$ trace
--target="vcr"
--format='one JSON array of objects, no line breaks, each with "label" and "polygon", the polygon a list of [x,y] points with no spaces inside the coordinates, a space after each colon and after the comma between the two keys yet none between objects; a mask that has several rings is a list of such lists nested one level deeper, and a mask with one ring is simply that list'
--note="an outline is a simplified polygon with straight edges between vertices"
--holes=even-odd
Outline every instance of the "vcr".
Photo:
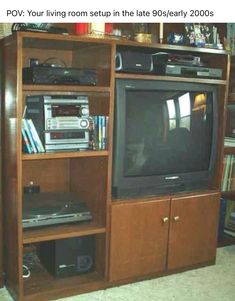
[{"label": "vcr", "polygon": [[199,77],[204,78],[213,78],[218,79],[222,78],[222,69],[218,68],[213,68],[201,66],[190,66],[174,64],[167,63],[165,66],[165,70],[164,75],[181,76]]},{"label": "vcr", "polygon": [[77,68],[54,67],[48,66],[35,66],[23,68],[23,84],[44,84],[67,85],[86,85],[95,86],[97,83],[97,72],[95,69]]}]

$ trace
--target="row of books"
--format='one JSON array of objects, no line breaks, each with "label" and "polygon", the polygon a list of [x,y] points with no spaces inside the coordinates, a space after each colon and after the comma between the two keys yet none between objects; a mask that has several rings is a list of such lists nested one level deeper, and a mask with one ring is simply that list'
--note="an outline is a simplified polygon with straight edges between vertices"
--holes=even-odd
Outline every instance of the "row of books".
[{"label": "row of books", "polygon": [[227,200],[226,203],[226,211],[224,227],[224,233],[229,235],[235,237],[235,202],[230,200]]},{"label": "row of books", "polygon": [[[90,136],[90,149],[95,150],[103,150],[107,149],[108,127],[108,116],[96,115],[98,116],[90,116],[89,136]],[[23,152],[28,154],[39,153],[45,152],[45,149],[36,129],[32,120],[23,118],[22,121],[22,130]]]},{"label": "row of books", "polygon": [[221,189],[222,191],[226,191],[235,190],[235,156],[230,154],[224,157],[223,164],[222,180]]},{"label": "row of books", "polygon": [[235,147],[235,138],[231,137],[225,137],[224,142],[224,146],[231,147]]},{"label": "row of books", "polygon": [[22,119],[22,128],[23,152],[30,154],[35,153],[40,153],[45,152],[45,149],[38,134],[33,122],[32,119]]},{"label": "row of books", "polygon": [[97,115],[95,116],[91,116],[90,121],[90,141],[91,149],[96,150],[103,150],[107,149],[108,137],[108,123],[109,117],[107,116]]}]

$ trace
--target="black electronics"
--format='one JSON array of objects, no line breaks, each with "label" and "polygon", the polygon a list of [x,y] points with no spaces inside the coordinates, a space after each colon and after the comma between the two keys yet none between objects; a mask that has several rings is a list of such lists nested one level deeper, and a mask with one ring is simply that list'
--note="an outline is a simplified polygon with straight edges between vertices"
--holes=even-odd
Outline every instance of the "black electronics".
[{"label": "black electronics", "polygon": [[201,61],[201,57],[192,55],[185,54],[187,55],[179,54],[168,54],[168,61],[175,64],[188,65],[202,66],[205,64]]},{"label": "black electronics", "polygon": [[37,32],[41,32],[59,34],[68,34],[68,30],[65,28],[51,26],[51,24],[49,23],[13,23],[12,28],[12,32],[19,31],[24,31]]},{"label": "black electronics", "polygon": [[64,239],[53,241],[49,241],[41,243],[39,247],[38,256],[42,265],[56,278],[61,278],[89,272],[93,271],[95,266],[95,236],[85,236],[73,238]]},{"label": "black electronics", "polygon": [[34,193],[24,194],[23,199],[23,203],[22,222],[23,228],[29,228],[45,226],[49,225],[88,221],[92,220],[92,215],[88,209],[85,202],[78,199],[74,194],[69,192],[57,193],[47,192],[49,193]]},{"label": "black electronics", "polygon": [[152,55],[153,61],[153,73],[159,75],[177,76],[186,77],[214,78],[218,79],[222,78],[222,68],[213,68],[205,66],[205,63],[201,61],[201,58],[196,56],[191,55],[187,55],[171,54],[163,52],[159,52]]},{"label": "black electronics", "polygon": [[46,151],[66,150],[87,149],[89,148],[89,103],[87,95],[31,95],[26,97],[26,112],[25,117],[28,119],[32,119],[41,140],[44,145]]},{"label": "black electronics", "polygon": [[121,51],[116,54],[116,71],[128,72],[139,73],[143,72],[144,73],[149,73],[153,71],[152,55],[147,53],[138,52],[132,51]]},{"label": "black electronics", "polygon": [[218,88],[213,84],[178,82],[162,80],[116,79],[116,96],[114,116],[113,172],[112,179],[112,197],[118,199],[179,192],[192,191],[199,189],[208,189],[212,187],[215,178],[216,162],[218,154],[217,144],[219,135],[219,126],[218,122],[219,106]]},{"label": "black electronics", "polygon": [[165,70],[164,75],[174,76],[191,77],[211,78],[219,79],[222,78],[222,69],[220,68],[211,68],[203,66],[196,66],[190,65],[192,66],[180,65],[167,63],[165,66]]},{"label": "black electronics", "polygon": [[97,70],[93,69],[81,68],[70,68],[62,67],[42,66],[38,65],[38,66],[27,67],[23,68],[23,84],[33,84],[66,85],[84,85],[95,86],[97,83]]},{"label": "black electronics", "polygon": [[191,65],[198,66],[205,66],[205,62],[202,61],[200,56],[197,56],[185,54],[177,54],[165,52],[157,52],[152,55],[153,61],[153,66],[154,68],[157,67],[162,64],[172,63],[176,64],[185,65],[193,66]]}]

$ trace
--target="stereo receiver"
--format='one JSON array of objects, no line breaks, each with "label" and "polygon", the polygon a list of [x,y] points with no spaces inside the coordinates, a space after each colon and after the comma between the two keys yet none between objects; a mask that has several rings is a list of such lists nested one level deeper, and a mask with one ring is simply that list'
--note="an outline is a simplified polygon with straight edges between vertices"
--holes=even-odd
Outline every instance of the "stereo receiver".
[{"label": "stereo receiver", "polygon": [[89,108],[88,97],[85,95],[32,95],[26,97],[26,118],[32,119],[39,135],[44,145],[46,151],[77,149],[87,149],[89,146]]}]

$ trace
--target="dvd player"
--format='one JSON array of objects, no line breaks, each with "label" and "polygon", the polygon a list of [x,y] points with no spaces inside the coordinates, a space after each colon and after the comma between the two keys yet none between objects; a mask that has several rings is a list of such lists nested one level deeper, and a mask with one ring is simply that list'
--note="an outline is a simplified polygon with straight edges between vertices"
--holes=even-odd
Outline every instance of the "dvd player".
[{"label": "dvd player", "polygon": [[222,77],[222,69],[218,68],[213,68],[201,66],[192,66],[175,64],[171,64],[167,63],[165,66],[165,75],[180,76],[185,77],[183,76],[197,77],[208,78],[221,79]]},{"label": "dvd player", "polygon": [[73,68],[63,67],[41,66],[34,66],[30,67],[23,68],[23,84],[41,84],[64,85],[84,85],[95,86],[97,83],[97,70],[93,69],[83,68]]},{"label": "dvd player", "polygon": [[76,222],[89,221],[92,219],[92,215],[88,209],[85,202],[78,200],[76,196],[72,193],[68,192],[56,193],[49,192],[47,193],[36,193],[24,194],[23,200],[23,204],[22,221],[23,228],[29,228],[60,224]]}]

